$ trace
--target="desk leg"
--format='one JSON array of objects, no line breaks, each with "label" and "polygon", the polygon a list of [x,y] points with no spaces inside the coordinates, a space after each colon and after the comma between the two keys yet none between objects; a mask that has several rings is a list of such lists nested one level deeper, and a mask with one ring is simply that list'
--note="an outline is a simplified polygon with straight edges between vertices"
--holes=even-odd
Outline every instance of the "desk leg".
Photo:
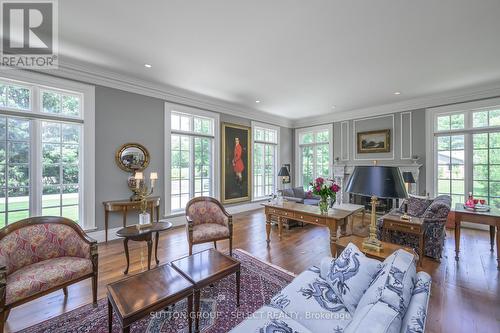
[{"label": "desk leg", "polygon": [[497,269],[500,270],[500,225],[497,225],[496,235],[497,251]]},{"label": "desk leg", "polygon": [[327,222],[330,234],[330,242],[331,254],[333,258],[337,257],[337,247],[336,243],[337,237],[337,220],[332,219],[328,219]]},{"label": "desk leg", "polygon": [[192,327],[193,305],[193,296],[192,294],[188,296],[187,301],[188,305],[187,303],[188,328],[188,332],[191,333],[192,333]]},{"label": "desk leg", "polygon": [[155,206],[151,205],[150,214],[150,223],[153,223],[154,221],[154,207]]},{"label": "desk leg", "polygon": [[240,305],[240,270],[239,270],[237,271],[236,272],[236,289],[237,307],[241,306]]},{"label": "desk leg", "polygon": [[279,238],[281,241],[282,237],[282,232],[283,224],[283,220],[280,215],[278,218],[278,230]]},{"label": "desk leg", "polygon": [[490,251],[493,252],[494,250],[495,234],[495,226],[489,226],[490,230]]},{"label": "desk leg", "polygon": [[351,219],[351,222],[353,218],[352,216],[351,214],[351,216],[342,220],[341,231],[341,237],[345,237],[347,233],[347,224],[349,223],[349,219]]},{"label": "desk leg", "polygon": [[455,215],[455,250],[456,254],[455,256],[455,260],[459,261],[459,257],[460,239],[460,231],[461,219],[460,215]]},{"label": "desk leg", "polygon": [[112,332],[112,328],[113,312],[112,306],[110,301],[108,297],[107,303],[108,311],[108,332],[110,333]]},{"label": "desk leg", "polygon": [[157,265],[159,264],[158,253],[158,248],[159,236],[159,232],[156,232],[155,237],[155,260]]},{"label": "desk leg", "polygon": [[129,266],[129,257],[128,242],[128,238],[124,238],[124,245],[125,253],[127,264],[126,268],[124,272],[125,275],[128,274]]},{"label": "desk leg", "polygon": [[127,207],[125,206],[123,210],[123,217],[122,215],[123,223],[123,227],[126,227],[127,219]]},{"label": "desk leg", "polygon": [[152,240],[151,238],[147,240],[148,254],[148,270],[152,269],[151,268],[151,262],[152,246]]},{"label": "desk leg", "polygon": [[271,222],[271,217],[270,215],[266,215],[266,240],[268,248],[270,244]]},{"label": "desk leg", "polygon": [[105,242],[109,241],[108,240],[108,225],[109,215],[109,211],[107,210],[105,210]]}]

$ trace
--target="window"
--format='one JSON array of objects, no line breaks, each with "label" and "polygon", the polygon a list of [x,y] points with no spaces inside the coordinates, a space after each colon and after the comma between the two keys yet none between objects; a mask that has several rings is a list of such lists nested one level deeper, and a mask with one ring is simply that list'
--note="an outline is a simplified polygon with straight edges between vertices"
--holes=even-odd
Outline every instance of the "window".
[{"label": "window", "polygon": [[451,107],[438,108],[431,110],[434,122],[432,126],[434,139],[433,169],[434,174],[433,189],[437,195],[446,194],[451,196],[453,205],[464,202],[468,193],[472,192],[475,198],[484,199],[491,205],[500,208],[500,107],[485,107],[477,108],[473,102],[460,106],[465,111],[455,112],[447,112]]},{"label": "window", "polygon": [[[92,104],[94,92],[92,87],[69,81],[46,77],[35,74],[21,74],[14,72],[12,76],[21,76],[33,81],[18,81],[11,78],[0,78],[0,227],[30,216],[44,215],[49,216],[62,216],[75,221],[87,230],[94,227],[94,212],[95,206],[93,178],[94,161],[93,156],[93,108]],[[84,132],[92,136],[85,152],[82,137]],[[84,174],[86,175],[89,193],[84,197]],[[83,108],[84,100],[87,96],[89,100],[87,110]],[[58,85],[75,89],[74,91],[58,89]],[[88,157],[87,162],[82,164],[84,153]],[[85,219],[86,213],[91,218]]]},{"label": "window", "polygon": [[256,199],[262,198],[270,195],[276,191],[278,158],[279,148],[278,150],[279,138],[279,127],[275,127],[269,125],[252,122],[253,136],[253,198]]},{"label": "window", "polygon": [[332,161],[332,148],[333,144],[332,135],[333,131],[331,126],[320,126],[312,128],[308,128],[297,130],[296,136],[297,148],[296,155],[297,157],[296,162],[298,174],[296,179],[304,185],[304,189],[308,189],[311,182],[318,177],[327,177],[331,175],[330,161]]},{"label": "window", "polygon": [[190,199],[199,196],[218,196],[215,175],[217,158],[218,152],[216,139],[219,131],[218,115],[194,109],[166,104],[166,144],[167,156],[166,161],[167,167],[166,184],[171,184],[166,186],[167,208],[167,213],[173,213],[182,212]]}]

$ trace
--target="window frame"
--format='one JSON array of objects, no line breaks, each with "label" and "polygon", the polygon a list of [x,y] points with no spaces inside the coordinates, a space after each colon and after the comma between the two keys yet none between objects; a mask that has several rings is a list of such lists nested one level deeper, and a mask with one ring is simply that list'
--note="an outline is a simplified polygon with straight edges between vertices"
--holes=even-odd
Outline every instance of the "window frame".
[{"label": "window frame", "polygon": [[[295,130],[295,180],[296,178],[295,185],[298,186],[304,186],[303,181],[302,150],[301,148],[305,146],[311,146],[316,147],[317,145],[328,144],[329,150],[328,159],[329,157],[328,166],[329,171],[328,174],[323,176],[331,178],[333,174],[333,124],[327,124],[323,125],[308,127],[300,128]],[[304,144],[300,144],[300,139],[301,135],[307,132],[313,132],[313,134],[320,132],[328,130],[328,142]],[[313,177],[317,176],[316,172],[313,170]],[[316,158],[314,154],[312,155],[315,162]],[[313,169],[317,163],[313,162]]]},{"label": "window frame", "polygon": [[[426,168],[427,172],[426,177],[426,186],[428,194],[433,197],[438,194],[438,169],[437,156],[438,150],[436,138],[442,136],[464,135],[464,195],[466,199],[468,192],[473,192],[473,166],[474,168],[473,155],[474,150],[473,143],[473,134],[500,132],[500,126],[477,127],[473,127],[473,113],[480,111],[488,111],[492,109],[500,109],[500,98],[493,98],[484,100],[426,109]],[[438,117],[450,115],[460,114],[464,114],[464,129],[437,130],[437,121]]]},{"label": "window frame", "polygon": [[[276,193],[279,187],[278,180],[278,172],[281,165],[280,160],[280,128],[281,127],[259,122],[253,121],[251,122],[252,138],[252,157],[251,161],[252,175],[254,175],[254,164],[255,154],[253,150],[255,149],[255,144],[259,144],[270,145],[274,146],[275,151],[274,162],[274,166],[273,177],[274,181],[272,193]],[[255,133],[257,129],[261,129],[266,130],[275,131],[276,135],[276,141],[277,142],[273,143],[269,141],[261,140],[256,140],[256,136]],[[255,196],[255,183],[253,178],[252,180],[252,201],[259,201],[268,197],[266,195],[262,196]],[[265,189],[265,177],[263,172],[263,185]],[[265,162],[263,165],[265,166]]]},{"label": "window frame", "polygon": [[[211,183],[213,196],[218,199],[220,198],[220,133],[220,117],[218,113],[211,112],[191,107],[165,102],[164,108],[165,156],[164,162],[165,168],[165,209],[164,216],[169,217],[184,215],[184,208],[172,211],[171,206],[171,142],[172,134],[187,135],[193,137],[208,137],[213,139],[212,152],[212,158],[213,166],[211,172]],[[210,118],[213,122],[213,135],[194,132],[193,128],[189,131],[177,130],[171,130],[171,116],[173,112],[186,114],[192,117]],[[190,169],[190,197],[194,192],[194,171]],[[194,148],[193,140],[190,140],[190,150]],[[190,164],[192,164],[192,154],[190,154]],[[195,123],[192,119],[190,123]]]},{"label": "window frame", "polygon": [[[42,169],[37,161],[41,161],[42,148],[41,137],[41,121],[77,123],[83,125],[80,134],[80,144],[81,148],[79,160],[82,171],[79,175],[79,184],[81,191],[79,202],[79,214],[80,218],[79,225],[86,231],[96,230],[95,217],[95,86],[33,72],[27,72],[14,69],[0,74],[0,81],[8,84],[19,85],[25,87],[29,87],[31,94],[29,110],[16,109],[7,107],[0,107],[0,115],[8,117],[19,117],[31,120],[32,126],[30,134],[31,138],[30,167],[30,216],[42,215]],[[80,99],[80,117],[66,115],[52,114],[41,112],[41,90],[47,90],[72,95],[78,95]]]}]

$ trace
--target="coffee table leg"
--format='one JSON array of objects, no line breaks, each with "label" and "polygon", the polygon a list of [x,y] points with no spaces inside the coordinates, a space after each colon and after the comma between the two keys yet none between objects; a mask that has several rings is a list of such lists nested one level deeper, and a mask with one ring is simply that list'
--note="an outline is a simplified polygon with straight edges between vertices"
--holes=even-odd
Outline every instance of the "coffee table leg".
[{"label": "coffee table leg", "polygon": [[237,303],[237,307],[241,306],[240,305],[240,270],[236,271],[236,291]]},{"label": "coffee table leg", "polygon": [[129,266],[129,257],[128,242],[128,238],[124,238],[124,245],[125,253],[127,264],[126,268],[124,272],[125,275],[128,274]]},{"label": "coffee table leg", "polygon": [[199,328],[200,310],[200,290],[195,290],[194,295],[194,305],[195,323],[195,332],[197,333],[199,332]]},{"label": "coffee table leg", "polygon": [[156,232],[155,237],[155,258],[157,266],[159,264],[158,253],[158,248],[159,236],[159,232]]},{"label": "coffee table leg", "polygon": [[108,332],[111,333],[112,331],[112,327],[113,311],[111,303],[109,299],[108,300],[107,304],[108,308]]},{"label": "coffee table leg", "polygon": [[147,239],[148,253],[148,270],[150,270],[151,266],[151,262],[152,246],[152,241],[150,238],[148,241]]},{"label": "coffee table leg", "polygon": [[187,313],[188,319],[187,317],[188,323],[188,329],[189,333],[192,333],[192,327],[193,305],[193,296],[192,294],[188,296],[187,303]]}]

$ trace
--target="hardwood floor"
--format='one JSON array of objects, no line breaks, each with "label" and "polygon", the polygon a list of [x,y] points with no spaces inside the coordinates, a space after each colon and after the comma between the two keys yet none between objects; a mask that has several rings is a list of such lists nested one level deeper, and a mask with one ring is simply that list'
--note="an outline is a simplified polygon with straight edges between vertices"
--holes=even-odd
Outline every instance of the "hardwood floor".
[{"label": "hardwood floor", "polygon": [[[454,259],[454,239],[453,232],[448,231],[445,248],[445,253],[441,264],[425,257],[423,270],[431,274],[433,280],[426,332],[435,333],[445,332],[492,333],[500,332],[500,272],[496,268],[496,253],[490,252],[489,232],[463,229],[461,243],[461,260],[457,263]],[[282,241],[278,240],[276,227],[272,230],[270,250],[266,247],[265,227],[263,209],[234,215],[234,248],[241,248],[264,260],[296,273],[318,263],[323,256],[329,255],[329,247],[328,232],[326,228],[309,225],[294,228],[284,232]],[[16,331],[92,302],[91,296],[90,279],[69,287],[67,300],[61,290],[16,308],[11,311],[6,327],[8,331]],[[106,297],[106,284],[123,278],[123,270],[126,264],[121,240],[116,240],[99,246],[99,281],[98,298]],[[160,265],[189,253],[184,228],[177,228],[161,234],[159,253]],[[131,264],[129,274],[134,274],[147,269],[147,248],[144,242],[129,242]],[[194,246],[194,251],[210,248],[213,244],[203,244]],[[227,250],[228,241],[218,243],[218,249]]]}]

